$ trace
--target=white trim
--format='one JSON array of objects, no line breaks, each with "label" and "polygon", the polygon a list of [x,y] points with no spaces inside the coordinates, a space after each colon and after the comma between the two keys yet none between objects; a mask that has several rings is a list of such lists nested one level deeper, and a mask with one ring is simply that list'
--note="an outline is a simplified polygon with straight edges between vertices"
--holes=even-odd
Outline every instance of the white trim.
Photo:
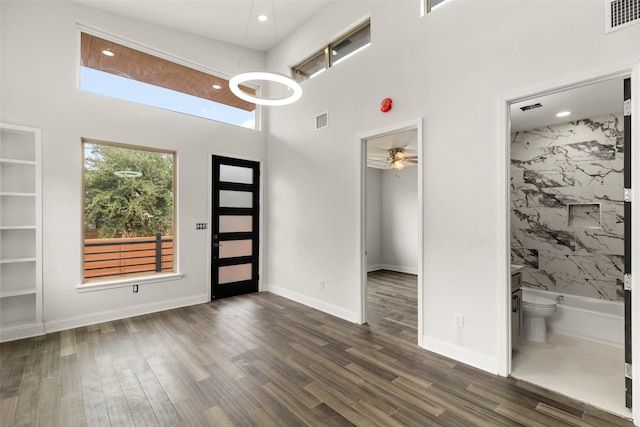
[{"label": "white trim", "polygon": [[281,287],[269,283],[267,291],[305,305],[329,314],[354,323],[359,323],[359,317],[357,312],[350,311],[338,306],[324,302],[324,301]]},{"label": "white trim", "polygon": [[490,358],[483,354],[471,351],[466,348],[450,344],[433,338],[423,337],[423,348],[430,351],[480,369],[493,374],[499,374],[500,368],[500,361],[497,359]]},{"label": "white trim", "polygon": [[423,260],[424,246],[423,223],[424,218],[423,211],[423,183],[424,179],[423,170],[423,131],[422,117],[413,120],[392,125],[383,128],[358,135],[356,147],[357,148],[358,170],[356,183],[358,194],[356,201],[357,205],[356,210],[357,215],[356,220],[357,237],[356,248],[356,259],[358,263],[357,275],[356,279],[359,284],[357,295],[358,307],[357,316],[359,324],[366,322],[366,284],[367,272],[366,249],[366,163],[366,141],[373,138],[410,129],[416,129],[416,136],[418,156],[418,223],[417,230],[419,238],[418,247],[417,287],[418,309],[418,345],[422,347],[423,333],[424,311],[423,293]]},{"label": "white trim", "polygon": [[112,280],[100,282],[89,282],[82,284],[76,285],[76,290],[80,293],[97,291],[120,288],[135,285],[144,285],[170,281],[179,280],[185,276],[181,273],[159,273],[154,275],[148,275],[134,276],[124,279]]},{"label": "white trim", "polygon": [[209,301],[206,295],[198,295],[181,298],[132,306],[124,308],[109,310],[82,316],[77,316],[45,322],[45,333],[49,333],[64,330],[116,320],[152,313],[159,312],[182,307],[206,303]]},{"label": "white trim", "polygon": [[29,338],[36,336],[43,335],[44,333],[44,326],[41,322],[39,323],[30,323],[26,324],[7,328],[0,331],[0,342],[5,342],[22,339]]},{"label": "white trim", "polygon": [[[367,271],[387,270],[395,272],[410,274],[417,275],[419,270],[415,267],[400,266],[385,264],[377,264],[379,265],[371,266],[367,267]],[[375,268],[376,269],[372,269],[372,267]]]},{"label": "white trim", "polygon": [[[509,181],[508,177],[510,136],[509,132],[510,120],[510,104],[540,96],[587,85],[613,78],[632,77],[632,111],[636,112],[632,117],[632,165],[640,165],[640,149],[638,142],[640,138],[640,97],[640,63],[625,63],[613,65],[597,71],[523,90],[515,93],[499,97],[498,150],[503,163],[498,178],[498,222],[502,225],[498,227],[498,266],[502,279],[497,285],[497,295],[499,318],[500,344],[497,374],[507,376],[511,373],[510,314],[510,288],[509,283],[510,275],[509,254],[510,250],[508,240],[510,230]],[[632,327],[632,375],[635,379],[633,385],[633,421],[640,426],[640,332],[637,327]],[[640,274],[632,274],[632,325],[640,325]],[[632,200],[640,200],[640,167],[633,167],[632,172]],[[632,253],[640,253],[640,227],[632,227]],[[635,202],[632,206],[632,223],[640,225],[640,209]],[[632,258],[632,271],[640,272],[640,256]]]},{"label": "white trim", "polygon": [[383,266],[383,264],[377,264],[373,265],[367,266],[367,272],[372,272],[384,269]]}]

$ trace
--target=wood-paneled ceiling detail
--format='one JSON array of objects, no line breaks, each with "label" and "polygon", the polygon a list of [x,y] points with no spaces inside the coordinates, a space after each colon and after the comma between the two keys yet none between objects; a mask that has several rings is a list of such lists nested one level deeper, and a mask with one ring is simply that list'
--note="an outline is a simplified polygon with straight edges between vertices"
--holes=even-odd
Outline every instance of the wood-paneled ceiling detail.
[{"label": "wood-paneled ceiling detail", "polygon": [[[235,96],[229,89],[228,80],[187,67],[119,44],[85,33],[81,33],[81,65],[97,70],[172,90],[191,95],[248,111],[255,111],[255,104],[244,101]],[[255,90],[245,86],[241,86],[242,90],[253,95],[255,94]],[[114,56],[107,56],[101,52],[106,49],[112,51]],[[222,89],[213,89],[214,84],[220,85]]]}]

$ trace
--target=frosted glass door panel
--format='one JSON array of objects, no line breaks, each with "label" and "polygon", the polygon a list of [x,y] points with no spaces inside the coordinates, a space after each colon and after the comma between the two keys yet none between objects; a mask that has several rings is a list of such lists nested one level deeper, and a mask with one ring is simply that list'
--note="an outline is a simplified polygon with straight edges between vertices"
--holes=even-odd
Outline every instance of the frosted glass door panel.
[{"label": "frosted glass door panel", "polygon": [[226,190],[221,190],[219,194],[220,200],[219,198],[220,207],[237,208],[253,208],[253,193],[251,192],[238,191]]},{"label": "frosted glass door panel", "polygon": [[244,264],[219,267],[218,272],[218,283],[223,284],[243,281],[252,280],[252,264]]},{"label": "frosted glass door panel", "polygon": [[220,215],[219,218],[219,232],[222,233],[248,232],[252,232],[252,217],[250,216]]},{"label": "frosted glass door panel", "polygon": [[220,165],[220,181],[225,182],[245,184],[253,184],[253,170],[254,169],[250,168],[228,165]]},{"label": "frosted glass door panel", "polygon": [[252,256],[252,240],[248,239],[249,240],[234,240],[224,241],[220,242],[219,251],[219,258],[230,258],[248,256]]}]

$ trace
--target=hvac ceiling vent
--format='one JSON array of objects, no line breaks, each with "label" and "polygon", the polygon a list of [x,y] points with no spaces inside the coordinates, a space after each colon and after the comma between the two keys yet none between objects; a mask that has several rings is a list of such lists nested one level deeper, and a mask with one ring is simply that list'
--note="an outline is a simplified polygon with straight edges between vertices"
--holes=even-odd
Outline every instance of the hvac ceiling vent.
[{"label": "hvac ceiling vent", "polygon": [[328,112],[326,112],[316,116],[315,121],[315,130],[319,130],[328,127]]},{"label": "hvac ceiling vent", "polygon": [[605,26],[606,24],[605,32],[607,33],[624,28],[632,24],[640,22],[640,0],[605,0],[606,12]]}]

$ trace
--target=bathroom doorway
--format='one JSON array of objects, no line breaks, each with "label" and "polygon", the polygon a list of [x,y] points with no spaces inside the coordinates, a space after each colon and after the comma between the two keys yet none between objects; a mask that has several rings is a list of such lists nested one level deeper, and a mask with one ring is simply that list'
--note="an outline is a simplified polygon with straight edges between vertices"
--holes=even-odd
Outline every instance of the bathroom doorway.
[{"label": "bathroom doorway", "polygon": [[626,130],[623,100],[625,75],[620,74],[565,88],[523,97],[510,103],[509,146],[507,150],[509,192],[508,199],[510,222],[508,237],[511,264],[520,266],[526,326],[532,324],[526,320],[528,301],[555,306],[545,319],[547,332],[545,340],[526,332],[512,345],[510,374],[516,378],[558,392],[629,418],[633,415],[625,406],[625,250],[630,242],[630,229],[624,227],[630,215],[625,213],[625,175],[629,173],[629,145],[625,145],[625,132],[630,132],[630,123]]},{"label": "bathroom doorway", "polygon": [[360,310],[362,323],[368,323],[372,329],[391,334],[413,343],[419,343],[421,334],[421,293],[422,237],[421,227],[422,205],[421,124],[420,120],[359,136],[360,162],[360,217],[361,289]]}]

